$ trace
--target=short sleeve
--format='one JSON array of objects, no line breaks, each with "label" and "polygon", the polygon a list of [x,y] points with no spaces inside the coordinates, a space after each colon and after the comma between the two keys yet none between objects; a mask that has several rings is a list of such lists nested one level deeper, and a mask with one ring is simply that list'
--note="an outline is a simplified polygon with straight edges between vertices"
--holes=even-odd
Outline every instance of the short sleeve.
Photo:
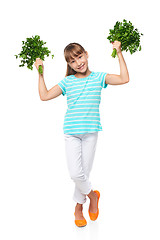
[{"label": "short sleeve", "polygon": [[66,78],[65,78],[59,82],[58,85],[61,89],[62,91],[62,95],[65,96],[66,92]]},{"label": "short sleeve", "polygon": [[100,77],[101,87],[103,88],[105,88],[109,85],[105,83],[105,78],[107,74],[106,72],[100,72],[99,75],[100,73],[99,79]]}]

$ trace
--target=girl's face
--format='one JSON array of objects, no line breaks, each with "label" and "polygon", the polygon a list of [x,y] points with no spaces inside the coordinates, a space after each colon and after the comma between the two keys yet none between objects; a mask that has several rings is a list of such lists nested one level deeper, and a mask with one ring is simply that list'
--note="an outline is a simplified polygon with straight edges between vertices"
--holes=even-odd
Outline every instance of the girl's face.
[{"label": "girl's face", "polygon": [[77,72],[83,73],[87,71],[88,67],[88,54],[87,52],[83,52],[83,53],[77,56],[78,57],[74,57],[74,59],[70,60],[70,62],[68,63],[71,68]]}]

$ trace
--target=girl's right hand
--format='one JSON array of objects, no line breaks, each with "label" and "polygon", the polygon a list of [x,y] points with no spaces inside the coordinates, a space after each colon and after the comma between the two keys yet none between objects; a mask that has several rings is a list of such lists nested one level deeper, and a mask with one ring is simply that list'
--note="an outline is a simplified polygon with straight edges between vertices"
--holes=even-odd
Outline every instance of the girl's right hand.
[{"label": "girl's right hand", "polygon": [[44,67],[43,62],[40,58],[36,58],[36,60],[35,64],[34,64],[37,70],[38,70],[40,64],[42,67],[44,73]]}]

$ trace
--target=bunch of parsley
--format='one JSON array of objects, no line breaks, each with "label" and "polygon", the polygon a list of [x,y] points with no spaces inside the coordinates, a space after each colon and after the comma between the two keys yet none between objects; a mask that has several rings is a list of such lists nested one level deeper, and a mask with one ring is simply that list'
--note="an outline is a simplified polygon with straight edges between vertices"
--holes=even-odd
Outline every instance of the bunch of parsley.
[{"label": "bunch of parsley", "polygon": [[[128,22],[124,18],[123,22],[121,22],[117,21],[114,27],[114,29],[109,29],[109,35],[107,38],[110,42],[119,41],[121,42],[121,51],[125,51],[127,52],[129,50],[131,54],[132,54],[137,51],[141,51],[140,38],[141,35],[144,35],[141,33],[139,33],[138,28],[134,29],[134,27],[130,21]],[[111,56],[115,58],[115,57],[117,54],[116,48],[115,50],[114,48]]]},{"label": "bunch of parsley", "polygon": [[[47,47],[45,47],[43,46],[47,43],[41,40],[40,41],[40,36],[36,35],[33,37],[32,35],[32,38],[26,38],[26,41],[22,41],[22,48],[21,52],[17,55],[13,55],[17,58],[15,59],[19,58],[17,57],[21,58],[21,64],[18,66],[21,67],[25,66],[26,63],[28,68],[32,70],[33,70],[33,65],[36,60],[36,58],[39,58],[44,61],[46,55],[47,57],[51,54],[51,50],[50,52]],[[43,71],[42,66],[39,66],[38,70],[40,74],[43,74]],[[54,56],[55,55],[52,55],[52,60]]]}]

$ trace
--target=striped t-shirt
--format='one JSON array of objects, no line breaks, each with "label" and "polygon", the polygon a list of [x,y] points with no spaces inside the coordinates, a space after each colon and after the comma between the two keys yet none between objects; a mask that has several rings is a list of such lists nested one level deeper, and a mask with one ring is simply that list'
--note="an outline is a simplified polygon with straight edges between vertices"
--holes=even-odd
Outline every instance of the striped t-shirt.
[{"label": "striped t-shirt", "polygon": [[102,131],[102,127],[100,122],[100,118],[99,107],[101,100],[101,92],[102,88],[106,88],[108,84],[105,83],[105,77],[107,73],[103,72],[91,72],[90,75],[84,78],[78,78],[73,75],[68,76],[61,80],[58,84],[62,90],[63,96],[67,95],[67,102],[68,108],[65,115],[63,128],[64,134],[69,134],[69,135],[89,133],[93,132]]}]

